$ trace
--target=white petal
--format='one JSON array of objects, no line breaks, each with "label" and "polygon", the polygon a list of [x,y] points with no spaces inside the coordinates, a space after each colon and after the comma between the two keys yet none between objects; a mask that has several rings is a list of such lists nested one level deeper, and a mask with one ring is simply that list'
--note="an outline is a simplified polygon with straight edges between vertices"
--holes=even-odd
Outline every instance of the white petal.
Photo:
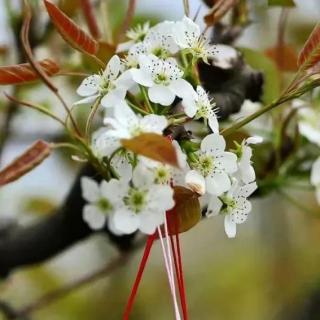
[{"label": "white petal", "polygon": [[185,80],[180,78],[171,82],[169,86],[170,88],[174,93],[176,95],[181,98],[186,99],[195,99],[196,97],[196,93],[193,88],[191,84]]},{"label": "white petal", "polygon": [[104,226],[106,221],[106,217],[96,206],[92,205],[85,205],[83,211],[83,220],[89,225],[91,229],[96,230],[102,229]]},{"label": "white petal", "polygon": [[315,186],[319,185],[320,183],[320,157],[313,163],[311,171],[311,184]]},{"label": "white petal", "polygon": [[205,152],[207,152],[214,155],[220,154],[225,150],[226,144],[225,140],[223,136],[216,133],[211,133],[213,134],[208,135],[202,140],[201,145],[201,150]]},{"label": "white petal", "polygon": [[89,96],[78,101],[73,104],[74,105],[89,104],[93,103],[99,96],[99,94],[95,94],[97,95]]},{"label": "white petal", "polygon": [[121,180],[124,180],[129,181],[132,177],[132,166],[127,159],[128,158],[121,154],[117,154],[112,158],[111,163],[112,167],[116,170],[117,174],[120,176]]},{"label": "white petal", "polygon": [[114,110],[114,116],[121,126],[125,128],[129,128],[131,127],[138,126],[139,122],[139,118],[127,104],[126,102],[123,102],[117,106]]},{"label": "white petal", "polygon": [[130,70],[127,70],[123,72],[114,82],[116,86],[126,90],[130,89],[135,83],[132,78],[132,74]]},{"label": "white petal", "polygon": [[231,188],[231,184],[229,176],[224,172],[216,172],[205,178],[207,192],[213,195],[217,195],[218,196],[227,191]]},{"label": "white petal", "polygon": [[229,214],[225,216],[224,223],[225,231],[228,237],[230,238],[234,238],[236,235],[236,223],[231,221],[231,217]]},{"label": "white petal", "polygon": [[318,130],[312,126],[308,123],[301,122],[297,125],[299,125],[299,130],[302,135],[306,137],[309,141],[318,145],[319,147],[320,145],[320,130]]},{"label": "white petal", "polygon": [[126,94],[126,90],[123,88],[117,88],[109,92],[103,97],[101,101],[101,105],[106,108],[117,107],[124,99]]},{"label": "white petal", "polygon": [[118,138],[109,135],[109,132],[107,131],[103,128],[101,128],[94,133],[92,139],[92,148],[95,155],[99,158],[101,158],[105,156],[108,156],[118,148],[120,147],[120,142]]},{"label": "white petal", "polygon": [[129,185],[127,181],[112,179],[108,182],[106,181],[102,181],[100,188],[101,188],[101,195],[109,201],[115,206],[117,206],[121,203],[129,188]]},{"label": "white petal", "polygon": [[94,95],[98,92],[99,88],[99,85],[101,77],[98,75],[91,75],[83,80],[81,84],[77,90],[77,94],[81,96],[87,97],[88,96]]},{"label": "white petal", "polygon": [[100,197],[101,196],[99,187],[98,183],[94,180],[88,177],[82,177],[81,180],[82,197],[87,201],[90,202],[96,202]]},{"label": "white petal", "polygon": [[112,215],[113,216],[109,216],[108,221],[108,227],[109,231],[110,231],[115,235],[119,236],[123,235],[123,232],[122,232],[115,227],[114,220],[114,216]]},{"label": "white petal", "polygon": [[158,211],[163,212],[169,210],[173,208],[175,203],[173,199],[173,190],[170,186],[166,185],[154,185],[149,189],[148,196],[148,208],[152,211]]},{"label": "white petal", "polygon": [[145,72],[144,70],[140,69],[132,69],[130,70],[132,78],[136,83],[148,87],[154,86],[152,85],[154,84],[152,78],[151,73]]},{"label": "white petal", "polygon": [[187,156],[182,150],[179,144],[176,140],[173,140],[172,143],[173,147],[175,148],[178,162],[179,168],[185,168],[187,165]]},{"label": "white petal", "polygon": [[114,227],[121,232],[125,234],[130,234],[134,232],[139,228],[140,222],[139,216],[136,214],[123,207],[124,208],[119,208],[114,215],[113,218]]},{"label": "white petal", "polygon": [[199,38],[200,34],[200,29],[198,25],[194,23],[190,18],[184,17],[181,21],[177,22],[174,28],[173,37],[177,44],[182,48],[186,48],[191,47],[194,43]]},{"label": "white petal", "polygon": [[145,233],[150,235],[155,233],[157,227],[164,223],[164,213],[162,212],[151,212],[153,213],[141,214],[140,217],[140,224],[139,228],[141,232]]},{"label": "white petal", "polygon": [[240,224],[246,221],[248,216],[248,213],[252,210],[252,206],[251,204],[248,200],[244,198],[241,198],[236,201],[236,207],[232,212],[230,215],[233,222]]},{"label": "white petal", "polygon": [[145,170],[145,167],[143,166],[136,166],[136,167],[133,172],[133,175],[132,180],[135,187],[142,188],[146,189],[153,184],[154,180],[154,176],[151,170]]},{"label": "white petal", "polygon": [[152,102],[162,104],[160,105],[167,106],[171,104],[172,104],[175,98],[175,94],[169,89],[169,87],[161,85],[153,85],[155,86],[149,88],[148,91],[149,98]]},{"label": "white petal", "polygon": [[225,170],[228,173],[233,173],[237,171],[237,157],[234,153],[230,152],[225,152],[218,157],[220,163],[218,167]]},{"label": "white petal", "polygon": [[215,196],[211,196],[209,202],[208,207],[206,212],[206,216],[209,217],[215,216],[218,215],[223,205],[222,201],[217,197]]},{"label": "white petal", "polygon": [[187,173],[185,178],[185,182],[188,187],[188,188],[197,193],[200,195],[204,195],[206,191],[206,185],[204,177],[198,172],[194,170],[192,170]]},{"label": "white petal", "polygon": [[144,132],[152,132],[160,134],[162,134],[164,129],[167,127],[168,123],[168,122],[165,116],[161,116],[152,114],[150,115],[146,115],[141,121],[141,126]]},{"label": "white petal", "polygon": [[117,78],[120,71],[121,66],[121,62],[120,58],[116,55],[114,55],[109,61],[106,68],[104,72],[104,74],[109,80],[113,80]]},{"label": "white petal", "polygon": [[219,123],[217,118],[214,114],[214,116],[210,116],[208,119],[208,122],[209,126],[211,129],[213,133],[219,133]]},{"label": "white petal", "polygon": [[246,141],[247,144],[258,144],[263,142],[263,138],[259,136],[254,136],[247,138]]},{"label": "white petal", "polygon": [[234,63],[234,62],[238,60],[238,54],[236,50],[233,47],[219,44],[220,45],[215,45],[214,54],[212,57],[213,59],[212,64],[217,67],[224,69],[229,69],[233,67]]},{"label": "white petal", "polygon": [[188,117],[193,118],[195,115],[197,111],[196,101],[195,103],[194,99],[183,99],[182,103],[184,110],[185,113]]}]

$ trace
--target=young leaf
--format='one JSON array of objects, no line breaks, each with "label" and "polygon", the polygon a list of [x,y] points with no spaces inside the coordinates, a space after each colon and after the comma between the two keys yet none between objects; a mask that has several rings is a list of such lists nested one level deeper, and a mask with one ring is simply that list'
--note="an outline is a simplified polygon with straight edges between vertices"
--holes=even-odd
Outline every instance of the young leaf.
[{"label": "young leaf", "polygon": [[291,71],[293,72],[297,70],[297,56],[296,52],[292,46],[288,45],[284,45],[280,47],[275,47],[269,48],[265,51],[266,55],[274,61],[277,65],[279,69],[279,70],[286,71]]},{"label": "young leaf", "polygon": [[215,2],[213,6],[210,10],[208,14],[204,17],[205,22],[207,26],[211,26],[222,19],[223,16],[233,7],[240,1],[238,0],[219,0]]},{"label": "young leaf", "polygon": [[52,148],[50,144],[42,140],[38,140],[28,149],[21,155],[17,158],[10,164],[2,170],[0,172],[0,186],[5,185],[18,179],[30,171],[42,162],[46,158],[50,155]]},{"label": "young leaf", "polygon": [[320,61],[320,24],[318,23],[313,30],[300,53],[299,52],[298,61],[298,65],[301,69],[302,70],[306,70],[312,67]]},{"label": "young leaf", "polygon": [[52,22],[55,26],[60,34],[64,39],[68,43],[75,49],[90,55],[95,55],[98,49],[98,43],[89,35],[85,32],[77,25],[65,14],[55,5],[48,0],[44,0],[45,5]]},{"label": "young leaf", "polygon": [[295,4],[293,0],[268,0],[268,5],[270,6],[274,6],[291,7],[295,7]]},{"label": "young leaf", "polygon": [[167,216],[168,224],[168,228],[169,234],[173,234],[180,233],[187,231],[196,225],[201,219],[201,211],[198,196],[195,192],[181,186],[174,186],[174,199],[176,204],[174,208],[168,212]]},{"label": "young leaf", "polygon": [[178,162],[177,155],[175,149],[169,139],[160,135],[153,133],[144,133],[131,139],[122,139],[121,142],[124,147],[129,150],[135,153],[152,159],[161,162],[175,166],[178,166]]},{"label": "young leaf", "polygon": [[[13,65],[5,66],[0,66],[0,85],[5,85],[20,84],[37,80],[39,77],[37,73],[33,70],[32,66],[28,63]],[[48,76],[53,76],[59,72],[60,68],[55,62],[49,59],[45,59],[38,62],[40,66],[43,70]]]}]

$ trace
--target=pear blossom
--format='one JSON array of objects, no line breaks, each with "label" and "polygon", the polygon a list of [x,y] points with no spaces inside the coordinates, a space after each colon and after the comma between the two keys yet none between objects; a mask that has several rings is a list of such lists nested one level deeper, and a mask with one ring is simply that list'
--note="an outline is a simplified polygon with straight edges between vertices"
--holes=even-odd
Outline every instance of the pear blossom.
[{"label": "pear blossom", "polygon": [[173,190],[169,185],[157,184],[153,183],[152,176],[147,174],[141,176],[140,172],[135,170],[133,174],[132,185],[128,186],[124,194],[122,203],[115,209],[115,214],[110,218],[114,221],[110,222],[118,231],[125,234],[129,234],[139,230],[144,233],[149,234],[153,234],[158,226],[159,226],[164,222],[165,212],[173,208],[174,204],[173,194]]},{"label": "pear blossom", "polygon": [[143,42],[147,54],[152,54],[160,58],[166,58],[178,52],[179,48],[175,42],[173,38],[173,32],[174,22],[166,21],[158,24],[150,29],[148,33],[147,33]]},{"label": "pear blossom", "polygon": [[134,68],[130,70],[134,81],[143,86],[148,87],[148,95],[150,100],[155,103],[158,103],[165,106],[172,104],[176,96],[183,98],[192,98],[195,93],[191,84],[182,78],[183,76],[183,71],[179,68],[174,59],[162,60],[152,55],[147,56],[140,56],[139,61],[140,69]]},{"label": "pear blossom", "polygon": [[202,118],[208,121],[209,126],[214,133],[219,132],[219,124],[217,119],[215,106],[216,106],[215,102],[211,99],[210,99],[205,91],[202,87],[198,85],[196,90],[196,94],[193,99],[184,99],[182,103],[184,107],[184,110],[187,116],[196,120]]},{"label": "pear blossom", "polygon": [[126,57],[124,61],[124,64],[129,68],[134,68],[138,67],[139,63],[139,58],[141,55],[145,55],[147,53],[145,45],[142,41],[138,43],[131,46]]},{"label": "pear blossom", "polygon": [[129,73],[125,71],[121,75],[122,67],[120,59],[116,54],[110,60],[107,65],[105,70],[100,74],[95,74],[88,77],[83,80],[81,84],[77,90],[77,94],[85,98],[75,103],[78,104],[93,103],[97,98],[101,97],[101,105],[106,108],[114,107],[119,103],[124,100],[127,90],[133,83]]},{"label": "pear blossom", "polygon": [[139,163],[135,170],[141,173],[141,175],[146,174],[152,175],[154,184],[159,184],[178,185],[182,186],[185,184],[184,180],[186,172],[187,166],[186,156],[181,149],[177,141],[173,140],[172,143],[176,151],[178,162],[179,168],[166,164],[156,161],[150,159],[145,157],[139,157]]},{"label": "pear blossom", "polygon": [[127,42],[121,43],[117,46],[117,52],[121,52],[129,50],[134,44],[143,41],[150,28],[150,26],[149,22],[145,22],[147,23],[137,25],[137,26],[127,31],[126,35],[129,40]]},{"label": "pear blossom", "polygon": [[254,136],[243,140],[241,145],[237,152],[239,156],[238,161],[238,168],[239,168],[238,172],[241,180],[246,184],[255,181],[256,177],[254,168],[253,168],[251,160],[252,156],[252,148],[249,146],[252,144],[258,144],[262,142],[263,140],[264,139],[258,136]]},{"label": "pear blossom", "polygon": [[247,199],[257,188],[256,182],[248,183],[250,184],[240,185],[238,181],[234,180],[231,189],[226,193],[220,197],[212,196],[209,201],[208,208],[206,214],[209,217],[217,215],[221,213],[225,215],[224,224],[225,232],[229,238],[234,238],[236,235],[236,225],[245,222],[247,219],[248,215],[252,209],[252,205]]},{"label": "pear blossom", "polygon": [[320,206],[320,157],[318,157],[316,161],[313,163],[311,171],[311,183],[316,189],[316,198]]},{"label": "pear blossom", "polygon": [[94,180],[88,177],[84,177],[81,179],[82,197],[89,203],[84,206],[83,211],[83,218],[86,223],[94,230],[102,229],[105,225],[107,220],[113,213],[114,209],[117,204],[121,199],[119,196],[119,191],[123,189],[123,185],[120,181],[113,179],[108,182],[102,181],[100,185]]},{"label": "pear blossom", "polygon": [[192,54],[195,59],[201,58],[204,62],[208,63],[208,58],[213,57],[216,51],[215,46],[209,44],[209,42],[201,33],[200,27],[189,18],[184,16],[182,20],[175,23],[173,35],[175,41],[179,47],[186,50]]},{"label": "pear blossom", "polygon": [[229,175],[237,171],[237,158],[234,153],[225,151],[226,143],[223,137],[217,133],[213,133],[206,136],[201,142],[200,150],[195,154],[195,158],[190,163],[192,170],[187,173],[186,178],[186,183],[191,189],[196,191],[202,195],[206,192],[213,195],[220,195],[230,189],[231,183]]},{"label": "pear blossom", "polygon": [[104,119],[104,124],[108,126],[109,130],[106,132],[106,136],[115,138],[118,140],[115,140],[118,146],[120,146],[119,139],[127,138],[126,139],[132,138],[142,133],[153,133],[162,134],[164,129],[168,126],[168,122],[165,116],[162,116],[153,114],[147,115],[143,117],[134,113],[132,109],[124,102],[123,102],[114,109],[114,117],[108,117]]}]

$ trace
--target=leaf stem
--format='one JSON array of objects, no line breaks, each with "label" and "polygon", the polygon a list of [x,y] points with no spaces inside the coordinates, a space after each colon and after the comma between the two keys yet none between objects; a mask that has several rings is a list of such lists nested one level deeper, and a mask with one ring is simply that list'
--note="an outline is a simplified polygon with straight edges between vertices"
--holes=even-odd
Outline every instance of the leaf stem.
[{"label": "leaf stem", "polygon": [[149,98],[145,87],[141,86],[140,85],[140,89],[142,93],[142,94],[147,105],[147,107],[150,113],[154,113],[154,111],[149,100]]},{"label": "leaf stem", "polygon": [[137,106],[133,103],[127,100],[128,105],[133,109],[138,112],[144,115],[149,115],[150,113]]},{"label": "leaf stem", "polygon": [[95,102],[91,109],[90,113],[87,120],[85,131],[85,135],[88,141],[90,140],[90,134],[92,122],[97,111],[99,107],[101,100],[101,98],[98,98]]}]

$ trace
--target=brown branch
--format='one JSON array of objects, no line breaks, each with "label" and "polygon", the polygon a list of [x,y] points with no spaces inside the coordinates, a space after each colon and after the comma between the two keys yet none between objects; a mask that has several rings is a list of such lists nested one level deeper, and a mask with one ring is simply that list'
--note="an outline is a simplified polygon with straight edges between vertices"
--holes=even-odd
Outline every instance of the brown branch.
[{"label": "brown branch", "polygon": [[90,33],[95,39],[99,39],[101,37],[101,33],[97,23],[93,6],[90,0],[81,0],[81,5],[82,11],[86,20]]},{"label": "brown branch", "polygon": [[134,16],[135,11],[137,2],[136,0],[129,0],[129,3],[125,18],[118,34],[116,43],[117,42],[118,43],[124,40],[126,32],[131,24],[132,20]]}]

